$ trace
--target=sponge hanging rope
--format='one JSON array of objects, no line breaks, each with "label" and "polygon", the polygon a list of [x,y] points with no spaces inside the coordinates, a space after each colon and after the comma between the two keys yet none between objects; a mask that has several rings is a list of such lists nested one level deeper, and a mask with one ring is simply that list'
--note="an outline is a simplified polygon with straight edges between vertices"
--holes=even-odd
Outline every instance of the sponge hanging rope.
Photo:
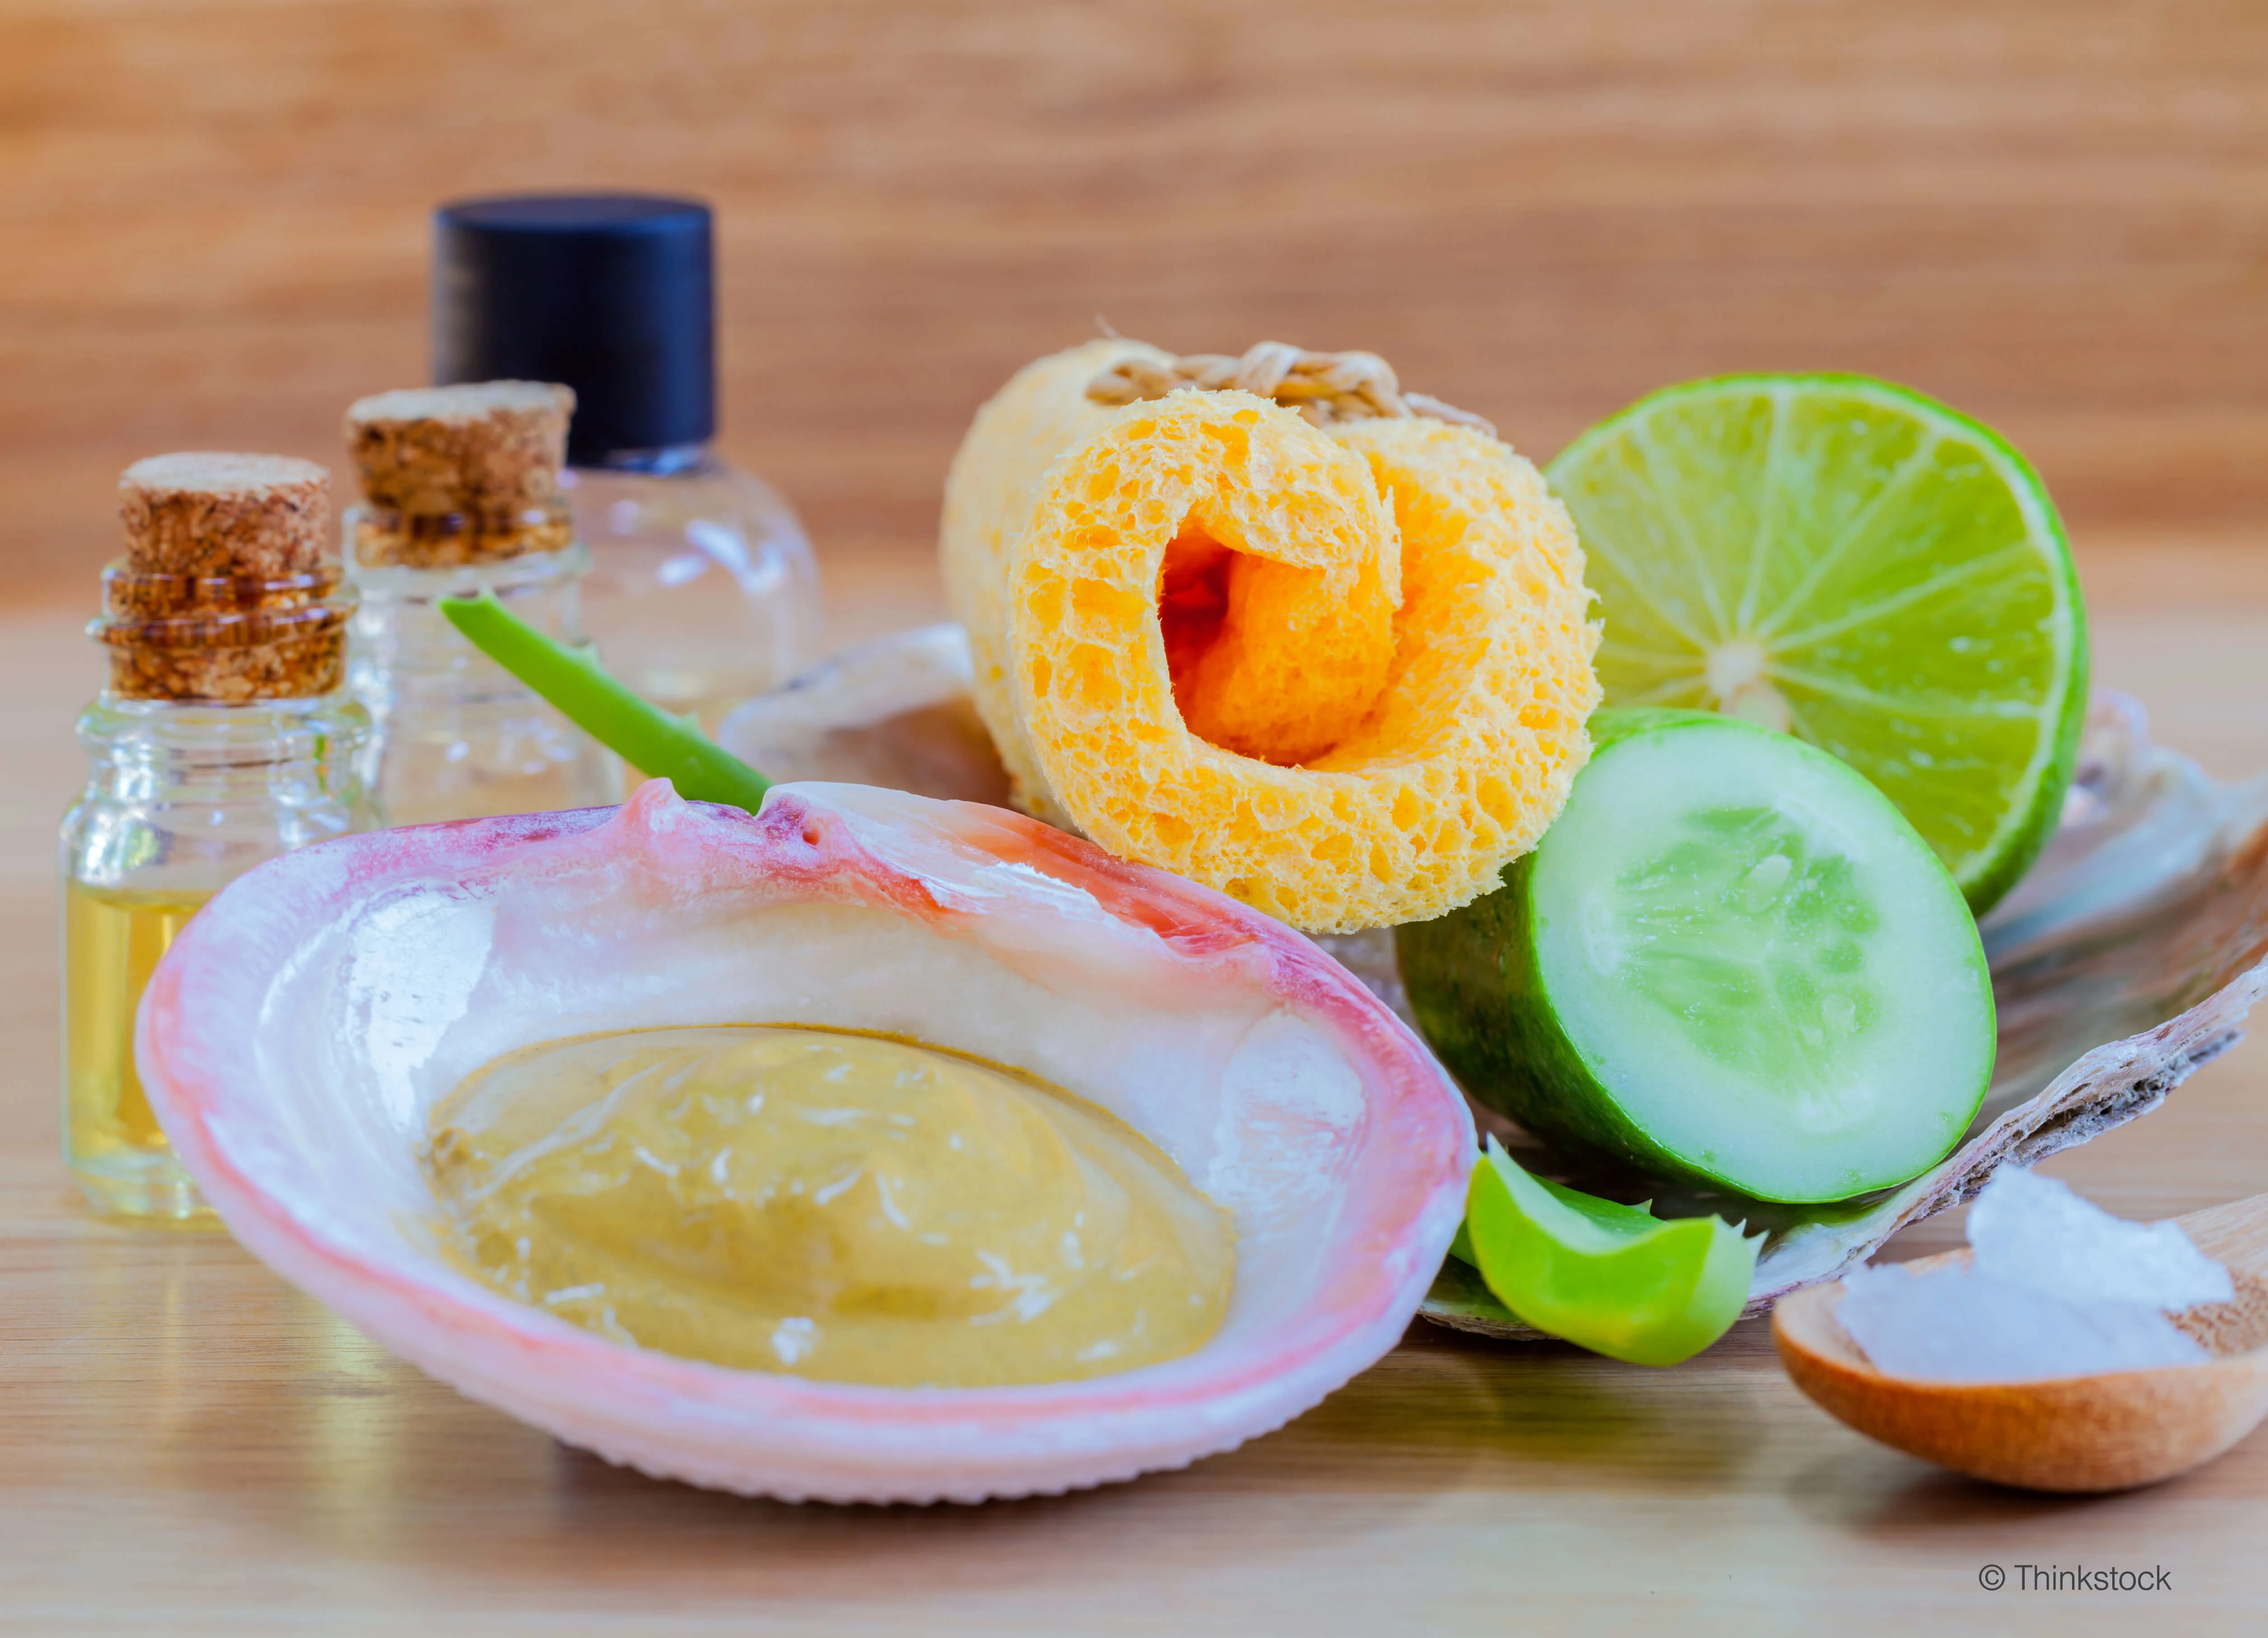
[{"label": "sponge hanging rope", "polygon": [[1113,337],[1028,365],[978,413],[949,478],[941,547],[948,593],[970,636],[977,701],[1027,810],[1082,831],[1112,851],[1209,884],[1308,931],[1349,931],[1439,915],[1484,892],[1556,816],[1589,748],[1582,724],[1599,697],[1589,659],[1596,643],[1573,526],[1534,468],[1480,427],[1425,409],[1373,356],[1257,348],[1241,359],[1182,358]]}]

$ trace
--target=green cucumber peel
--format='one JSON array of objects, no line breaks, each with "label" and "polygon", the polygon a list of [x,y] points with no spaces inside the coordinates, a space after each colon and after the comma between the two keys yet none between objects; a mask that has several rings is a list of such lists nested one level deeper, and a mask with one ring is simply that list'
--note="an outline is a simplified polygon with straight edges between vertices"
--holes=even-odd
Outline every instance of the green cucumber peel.
[{"label": "green cucumber peel", "polygon": [[1399,969],[1421,1032],[1465,1090],[1569,1160],[1631,1167],[1683,1191],[1777,1202],[1776,1211],[1846,1201],[1903,1184],[1952,1151],[1989,1084],[1995,1041],[1989,975],[1975,923],[1940,862],[1879,790],[1837,759],[1771,730],[1707,712],[1624,708],[1592,717],[1593,752],[1560,819],[1491,892],[1442,918],[1395,929]]},{"label": "green cucumber peel", "polygon": [[1467,1216],[1451,1252],[1476,1267],[1491,1292],[1517,1318],[1535,1328],[1602,1355],[1632,1363],[1664,1367],[1679,1363],[1715,1342],[1742,1315],[1764,1239],[1715,1216],[1662,1221],[1640,1206],[1620,1205],[1535,1177],[1522,1169],[1492,1136],[1470,1182]]},{"label": "green cucumber peel", "polygon": [[668,778],[681,797],[757,811],[770,782],[717,745],[701,729],[696,717],[663,711],[609,675],[591,650],[563,643],[511,613],[488,588],[476,597],[444,599],[438,606],[446,619],[480,650],[522,681],[593,738],[649,777]]}]

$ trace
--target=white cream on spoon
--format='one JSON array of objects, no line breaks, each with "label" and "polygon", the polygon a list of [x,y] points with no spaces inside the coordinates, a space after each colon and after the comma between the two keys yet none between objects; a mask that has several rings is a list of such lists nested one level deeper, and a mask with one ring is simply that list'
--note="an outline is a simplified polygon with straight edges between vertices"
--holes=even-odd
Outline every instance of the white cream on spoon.
[{"label": "white cream on spoon", "polygon": [[2228,1271],[2198,1250],[2177,1224],[2127,1223],[2102,1211],[2057,1181],[2011,1166],[1997,1173],[1972,1207],[1969,1227],[1973,1260],[1917,1272],[1896,1264],[1860,1268],[1846,1277],[1836,1318],[1880,1371],[1919,1381],[2005,1382],[2208,1363],[2209,1352],[2168,1317],[2201,1304],[2229,1302],[2235,1293]]}]

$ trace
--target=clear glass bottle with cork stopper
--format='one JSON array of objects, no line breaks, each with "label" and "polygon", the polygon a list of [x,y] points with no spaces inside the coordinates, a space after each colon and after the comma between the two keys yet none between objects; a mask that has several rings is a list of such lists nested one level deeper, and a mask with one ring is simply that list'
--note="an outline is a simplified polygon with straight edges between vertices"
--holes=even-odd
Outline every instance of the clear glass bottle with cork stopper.
[{"label": "clear glass bottle with cork stopper", "polygon": [[108,686],[77,724],[91,761],[88,785],[62,826],[64,1158],[90,1201],[115,1215],[164,1221],[194,1218],[204,1209],[153,1119],[133,1063],[135,1011],[152,967],[195,911],[236,876],[281,853],[382,822],[362,776],[371,719],[344,690],[347,628],[355,599],[333,552],[328,473],[312,462],[272,456],[186,452],[153,458],[128,467],[120,486],[128,554],[104,570],[104,610],[89,631],[107,650]]},{"label": "clear glass bottle with cork stopper", "polygon": [[433,378],[453,383],[509,377],[563,382],[578,394],[563,481],[594,565],[585,588],[585,618],[615,674],[666,709],[696,714],[711,729],[731,706],[786,679],[821,655],[819,584],[810,545],[792,509],[764,480],[729,465],[715,452],[714,281],[711,212],[698,201],[638,195],[554,195],[467,200],[436,213]]},{"label": "clear glass bottle with cork stopper", "polygon": [[362,600],[354,622],[351,685],[379,724],[379,749],[374,783],[392,823],[403,824],[600,805],[621,800],[624,778],[620,761],[465,639],[438,610],[440,599],[490,590],[520,617],[567,643],[582,643],[578,591],[589,562],[556,481],[575,396],[565,387],[532,381],[497,381],[374,394],[349,408],[345,432],[365,499],[346,513],[346,559]]}]

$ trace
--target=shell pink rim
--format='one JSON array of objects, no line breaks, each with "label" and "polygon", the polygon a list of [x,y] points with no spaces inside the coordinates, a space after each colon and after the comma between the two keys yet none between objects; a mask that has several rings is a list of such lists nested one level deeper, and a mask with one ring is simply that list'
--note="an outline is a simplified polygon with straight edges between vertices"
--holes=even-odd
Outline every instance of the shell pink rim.
[{"label": "shell pink rim", "polygon": [[[1231,1375],[1155,1386],[1145,1380],[1173,1365],[1034,1389],[881,1389],[724,1368],[623,1346],[451,1276],[457,1285],[422,1283],[327,1238],[238,1167],[215,1135],[213,1116],[231,1107],[231,1087],[187,1068],[189,1021],[225,1003],[228,988],[254,995],[265,974],[217,973],[212,953],[241,922],[331,914],[387,888],[436,878],[500,884],[516,869],[569,867],[607,826],[665,824],[664,850],[696,849],[724,885],[770,888],[779,897],[854,900],[927,922],[948,937],[971,912],[940,903],[924,879],[875,856],[817,788],[776,787],[759,814],[678,799],[665,781],[650,781],[622,807],[410,827],[342,839],[272,861],[229,886],[189,925],[151,980],[139,1015],[138,1059],[151,1102],[180,1159],[233,1234],[266,1263],[429,1370],[420,1340],[512,1355],[530,1399],[577,1400],[578,1385],[603,1380],[609,1391],[606,1421],[626,1429],[688,1407],[718,1413],[725,1429],[841,1423],[861,1433],[958,1424],[1002,1436],[1086,1419],[1189,1412],[1256,1394],[1272,1402],[1226,1417],[1180,1456],[1150,1460],[1130,1441],[1123,1471],[1098,1459],[1088,1484],[1227,1449],[1300,1413],[1391,1348],[1415,1311],[1459,1219],[1475,1145],[1469,1112],[1425,1046],[1351,975],[1298,933],[1223,896],[1000,809],[900,798],[946,816],[936,837],[1083,889],[1113,919],[1157,935],[1174,958],[1256,977],[1295,1011],[1331,1032],[1365,1081],[1369,1127],[1410,1153],[1393,1190],[1371,1193],[1334,1238],[1371,1254],[1344,1259],[1305,1321]],[[1064,1486],[985,1480],[975,1491],[1006,1495]],[[562,1435],[613,1454],[587,1426]],[[957,1494],[951,1485],[928,1485],[902,1493]],[[844,1454],[846,1469],[883,1454]],[[863,1487],[896,1495],[886,1480]]]}]

